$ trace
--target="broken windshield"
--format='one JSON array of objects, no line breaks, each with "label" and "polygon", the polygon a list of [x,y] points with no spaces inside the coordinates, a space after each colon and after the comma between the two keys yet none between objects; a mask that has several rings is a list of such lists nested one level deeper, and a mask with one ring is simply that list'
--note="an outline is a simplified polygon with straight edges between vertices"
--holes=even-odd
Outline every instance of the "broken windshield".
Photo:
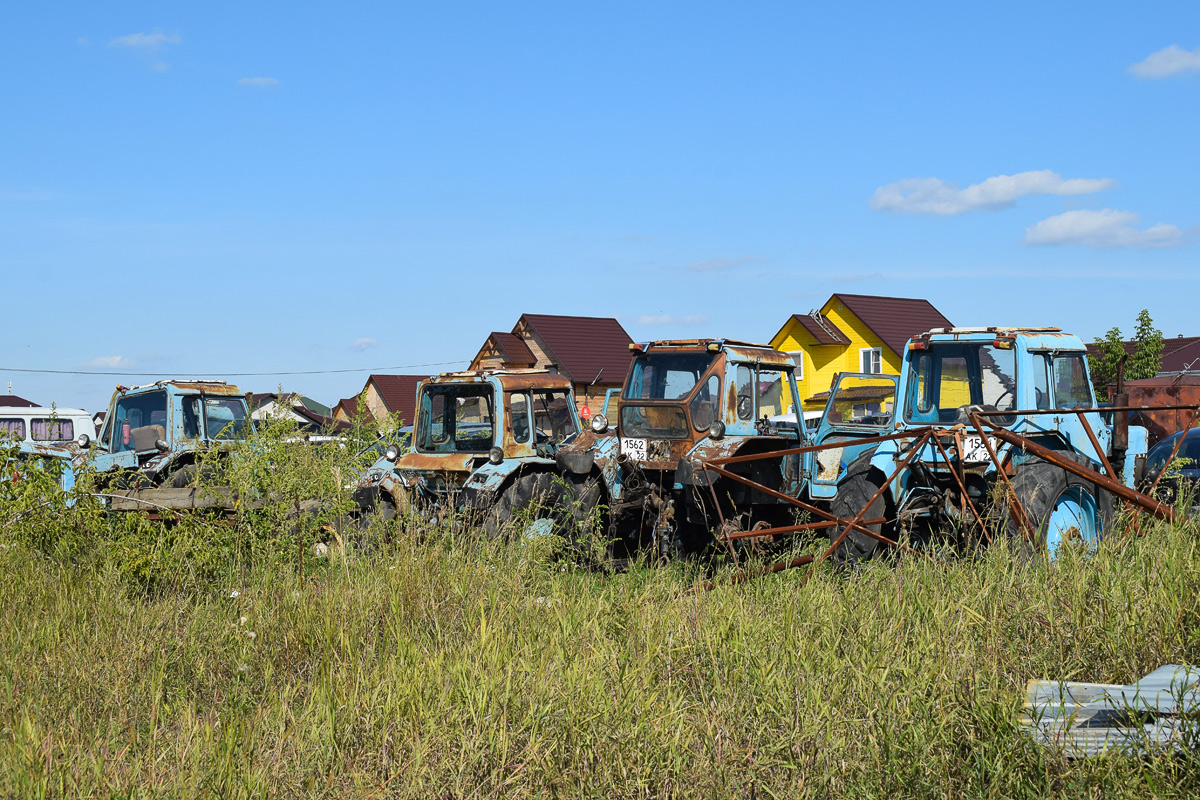
[{"label": "broken windshield", "polygon": [[674,352],[651,353],[638,356],[622,397],[632,400],[676,400],[685,398],[691,393],[714,360],[716,354],[705,352],[680,353]]},{"label": "broken windshield", "polygon": [[[1014,351],[992,345],[991,343],[934,343],[928,351],[916,352],[911,365],[912,375],[906,401],[906,418],[908,422],[950,424],[959,421],[960,410],[970,405],[983,406],[985,410],[1016,410],[1016,376]],[[994,418],[1002,424],[1012,424],[1012,417]]]},{"label": "broken windshield", "polygon": [[494,430],[493,392],[490,385],[450,385],[425,387],[421,392],[416,435],[416,444],[418,452],[487,452],[494,444]]}]

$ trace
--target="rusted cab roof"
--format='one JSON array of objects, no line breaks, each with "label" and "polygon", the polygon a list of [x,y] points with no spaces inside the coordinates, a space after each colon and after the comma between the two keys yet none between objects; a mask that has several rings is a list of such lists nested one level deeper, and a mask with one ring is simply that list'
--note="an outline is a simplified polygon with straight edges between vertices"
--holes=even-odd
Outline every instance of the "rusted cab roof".
[{"label": "rusted cab roof", "polygon": [[631,346],[645,352],[664,349],[676,349],[682,351],[714,351],[725,352],[732,360],[759,363],[782,367],[794,367],[794,362],[790,356],[767,345],[728,339],[709,339],[665,340],[639,343]]},{"label": "rusted cab roof", "polygon": [[525,389],[568,390],[573,386],[567,376],[542,369],[503,369],[501,370],[478,370],[444,373],[430,378],[424,383],[440,385],[459,383],[470,383],[495,382],[505,391],[513,391]]},{"label": "rusted cab roof", "polygon": [[941,328],[930,330],[916,338],[935,341],[954,341],[959,339],[978,341],[991,337],[1021,337],[1025,348],[1033,350],[1086,351],[1086,344],[1076,335],[1062,332],[1060,328],[1052,327],[1011,327],[994,326],[990,327],[971,327]]},{"label": "rusted cab roof", "polygon": [[192,392],[216,395],[243,396],[236,385],[229,384],[223,381],[166,379],[149,384],[127,387],[118,386],[117,391],[131,392],[170,387],[182,392]]}]

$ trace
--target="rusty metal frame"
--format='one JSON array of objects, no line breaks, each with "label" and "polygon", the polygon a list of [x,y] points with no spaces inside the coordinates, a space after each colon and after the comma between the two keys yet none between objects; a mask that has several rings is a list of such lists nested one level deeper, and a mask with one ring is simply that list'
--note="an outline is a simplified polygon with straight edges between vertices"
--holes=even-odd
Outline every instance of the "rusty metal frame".
[{"label": "rusty metal frame", "polygon": [[[723,532],[719,537],[726,545],[737,539],[789,534],[840,527],[841,532],[820,557],[805,556],[778,562],[757,571],[738,573],[731,582],[736,583],[799,566],[812,565],[802,583],[807,581],[819,565],[833,554],[853,529],[890,546],[914,553],[919,552],[870,530],[865,525],[879,524],[881,520],[862,521],[862,515],[882,494],[927,442],[931,441],[944,459],[967,505],[990,543],[992,538],[981,513],[967,494],[963,475],[957,470],[940,438],[946,436],[953,437],[958,451],[962,452],[962,438],[967,426],[961,423],[950,427],[921,426],[890,434],[717,459],[702,462],[703,469],[711,471],[821,517],[819,522],[746,531]],[[1188,430],[1200,417],[1200,405],[1094,407],[1093,408],[974,411],[968,415],[969,423],[979,435],[1000,480],[1007,489],[1007,502],[1026,541],[1037,542],[1037,529],[1014,491],[1007,468],[992,443],[991,436],[1073,474],[1118,497],[1129,507],[1169,522],[1176,520],[1174,510],[1152,497],[1158,481],[1144,494],[1121,483],[1084,414],[1154,410],[1167,411],[1192,410],[1192,415]],[[840,448],[903,439],[914,440],[891,474],[853,518],[846,519],[726,469],[731,465]],[[1100,461],[1102,472],[1080,465],[1020,434],[1013,432],[988,419],[993,416],[1030,416],[1047,414],[1077,415]],[[708,481],[722,527],[726,527],[713,482]],[[1168,463],[1173,460],[1184,437],[1180,436]],[[699,588],[707,591],[715,586],[710,582]]]}]

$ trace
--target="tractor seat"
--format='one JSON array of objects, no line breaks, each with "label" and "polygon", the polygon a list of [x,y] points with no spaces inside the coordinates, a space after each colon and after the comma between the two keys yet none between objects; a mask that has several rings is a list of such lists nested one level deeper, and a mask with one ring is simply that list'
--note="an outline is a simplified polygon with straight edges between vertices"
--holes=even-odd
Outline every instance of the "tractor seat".
[{"label": "tractor seat", "polygon": [[137,452],[146,452],[155,450],[155,442],[161,439],[165,439],[165,430],[162,425],[152,424],[131,429],[130,434],[133,445],[133,449]]}]

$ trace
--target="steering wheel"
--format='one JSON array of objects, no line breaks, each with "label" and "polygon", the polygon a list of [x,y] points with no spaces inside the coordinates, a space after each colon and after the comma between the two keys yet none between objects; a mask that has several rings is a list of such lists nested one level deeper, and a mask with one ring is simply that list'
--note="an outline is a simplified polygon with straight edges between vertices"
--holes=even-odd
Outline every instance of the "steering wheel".
[{"label": "steering wheel", "polygon": [[1002,402],[1004,398],[1012,396],[1014,393],[1012,389],[1009,389],[1004,392],[997,398],[992,405],[998,410],[1002,406]]},{"label": "steering wheel", "polygon": [[751,398],[747,395],[739,395],[737,405],[737,410],[739,418],[744,419],[749,419],[751,412]]}]

